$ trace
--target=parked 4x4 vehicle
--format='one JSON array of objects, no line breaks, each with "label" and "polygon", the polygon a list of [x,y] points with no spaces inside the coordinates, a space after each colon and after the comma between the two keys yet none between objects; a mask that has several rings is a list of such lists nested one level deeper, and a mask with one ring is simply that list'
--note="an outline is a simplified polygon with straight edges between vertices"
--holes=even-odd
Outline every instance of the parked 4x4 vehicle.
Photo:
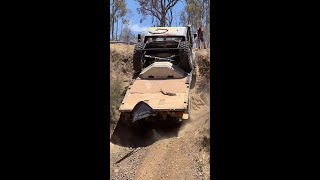
[{"label": "parked 4x4 vehicle", "polygon": [[120,107],[121,117],[127,121],[133,123],[139,121],[157,122],[161,121],[178,122],[183,119],[189,119],[190,101],[190,89],[193,78],[195,70],[195,55],[192,49],[193,42],[190,29],[190,26],[186,27],[155,27],[149,28],[148,32],[142,40],[135,45],[133,59],[133,65],[136,75],[132,80]]},{"label": "parked 4x4 vehicle", "polygon": [[140,72],[144,68],[148,66],[153,63],[156,57],[165,58],[164,61],[171,61],[174,65],[178,65],[180,67],[185,71],[189,73],[193,68],[195,64],[193,61],[194,57],[194,53],[192,51],[193,41],[190,29],[190,26],[186,27],[153,27],[149,29],[142,42],[138,42],[135,46],[133,58],[133,67],[136,72]]}]

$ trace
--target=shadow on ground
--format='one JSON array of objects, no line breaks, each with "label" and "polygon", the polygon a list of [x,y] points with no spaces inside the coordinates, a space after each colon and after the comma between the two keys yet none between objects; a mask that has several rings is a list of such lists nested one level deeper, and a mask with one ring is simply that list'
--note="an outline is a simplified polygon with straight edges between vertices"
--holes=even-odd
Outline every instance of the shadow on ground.
[{"label": "shadow on ground", "polygon": [[154,143],[159,140],[164,139],[176,137],[178,136],[178,133],[181,127],[185,125],[186,121],[182,121],[176,124],[169,127],[163,127],[159,128],[155,127],[151,127],[146,124],[141,124],[143,125],[139,127],[131,126],[124,122],[125,121],[121,118],[120,118],[116,127],[111,137],[110,141],[114,144],[125,147],[130,147],[134,148],[141,147],[145,147],[150,145]]}]

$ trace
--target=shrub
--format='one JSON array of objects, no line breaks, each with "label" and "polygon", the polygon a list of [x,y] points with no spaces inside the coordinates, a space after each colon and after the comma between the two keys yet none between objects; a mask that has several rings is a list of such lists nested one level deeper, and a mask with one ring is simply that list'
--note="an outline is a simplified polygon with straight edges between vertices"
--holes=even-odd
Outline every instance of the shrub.
[{"label": "shrub", "polygon": [[118,78],[114,79],[110,79],[110,123],[115,122],[117,119],[116,115],[115,115],[118,110],[119,107],[123,97],[123,90],[124,92],[123,84],[122,80],[121,80]]}]

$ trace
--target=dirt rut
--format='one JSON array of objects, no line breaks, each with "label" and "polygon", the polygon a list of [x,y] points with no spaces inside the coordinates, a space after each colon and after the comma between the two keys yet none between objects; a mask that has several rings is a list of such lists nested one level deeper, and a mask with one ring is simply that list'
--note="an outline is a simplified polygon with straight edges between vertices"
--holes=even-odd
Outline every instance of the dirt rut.
[{"label": "dirt rut", "polygon": [[[110,143],[110,179],[135,179],[139,180],[160,179],[165,179],[184,180],[210,179],[210,159],[209,152],[210,146],[203,140],[210,137],[210,93],[209,95],[210,84],[208,84],[210,69],[207,68],[209,63],[209,50],[196,50],[198,68],[195,88],[191,90],[191,98],[192,102],[190,116],[190,120],[184,121],[172,128],[158,130],[152,129],[143,131],[125,126],[123,122],[119,121],[115,128],[111,128]],[[121,66],[113,69],[115,73],[126,72],[130,72],[130,70],[123,70]],[[118,47],[113,46],[113,51],[116,52]],[[129,64],[125,65],[129,68]],[[117,63],[113,63],[115,66]],[[123,56],[128,57],[124,54]]]}]

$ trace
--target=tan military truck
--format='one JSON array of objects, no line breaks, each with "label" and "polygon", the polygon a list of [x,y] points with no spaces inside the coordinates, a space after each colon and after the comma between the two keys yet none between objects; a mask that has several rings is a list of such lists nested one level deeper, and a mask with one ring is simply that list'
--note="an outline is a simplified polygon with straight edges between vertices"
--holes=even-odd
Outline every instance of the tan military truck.
[{"label": "tan military truck", "polygon": [[121,117],[130,123],[143,122],[153,122],[157,124],[162,124],[166,122],[175,123],[180,121],[189,119],[190,101],[190,91],[191,85],[195,83],[195,56],[192,50],[193,41],[191,35],[190,26],[186,27],[153,27],[149,29],[143,40],[141,40],[135,46],[133,58],[133,67],[136,73],[130,84],[120,107]]}]

